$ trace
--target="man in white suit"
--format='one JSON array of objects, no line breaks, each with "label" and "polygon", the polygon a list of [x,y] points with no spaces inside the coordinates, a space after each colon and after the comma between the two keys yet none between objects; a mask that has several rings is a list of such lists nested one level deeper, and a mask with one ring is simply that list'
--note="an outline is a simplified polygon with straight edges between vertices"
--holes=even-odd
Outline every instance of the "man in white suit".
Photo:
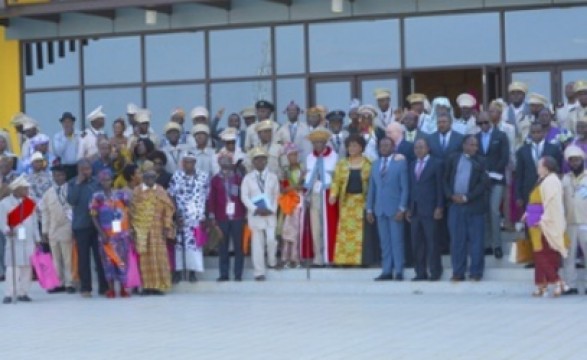
[{"label": "man in white suit", "polygon": [[279,184],[277,176],[267,169],[268,155],[264,148],[256,147],[249,152],[249,157],[251,158],[254,170],[250,172],[244,177],[241,187],[241,199],[248,211],[248,224],[252,233],[252,242],[251,246],[255,280],[260,281],[265,281],[265,248],[267,248],[267,262],[270,269],[276,267],[276,258],[277,242],[275,236],[275,231],[277,223],[277,205],[279,193]]}]

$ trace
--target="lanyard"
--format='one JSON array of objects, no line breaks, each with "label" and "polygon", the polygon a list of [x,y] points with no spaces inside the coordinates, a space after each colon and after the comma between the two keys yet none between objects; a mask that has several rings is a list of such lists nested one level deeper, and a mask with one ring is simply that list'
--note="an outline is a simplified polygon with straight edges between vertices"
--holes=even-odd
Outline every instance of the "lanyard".
[{"label": "lanyard", "polygon": [[264,194],[265,186],[265,180],[262,175],[257,174],[256,178],[257,184],[262,194],[263,192]]}]

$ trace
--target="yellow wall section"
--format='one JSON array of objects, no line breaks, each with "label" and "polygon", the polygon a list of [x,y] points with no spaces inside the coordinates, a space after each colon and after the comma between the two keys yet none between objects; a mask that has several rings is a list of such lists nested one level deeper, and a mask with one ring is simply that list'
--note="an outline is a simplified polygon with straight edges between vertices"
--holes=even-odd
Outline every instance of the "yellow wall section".
[{"label": "yellow wall section", "polygon": [[10,125],[10,121],[14,114],[21,111],[20,96],[21,91],[20,86],[20,74],[19,42],[11,40],[9,41],[5,39],[5,29],[0,25],[0,128],[9,129],[11,134],[11,142],[13,146],[13,151],[19,154],[19,148],[16,134]]}]

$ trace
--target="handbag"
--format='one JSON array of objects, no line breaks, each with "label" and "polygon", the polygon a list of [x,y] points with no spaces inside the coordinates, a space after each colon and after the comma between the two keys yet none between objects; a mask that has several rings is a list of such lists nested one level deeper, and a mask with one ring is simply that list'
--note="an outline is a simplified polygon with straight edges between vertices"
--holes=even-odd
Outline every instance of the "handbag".
[{"label": "handbag", "polygon": [[139,257],[134,246],[130,246],[128,253],[127,266],[128,266],[126,280],[126,284],[125,284],[127,288],[137,288],[142,287],[142,282],[139,267]]},{"label": "handbag", "polygon": [[516,264],[525,263],[529,263],[533,261],[533,252],[531,242],[530,240],[523,238],[517,240],[512,243],[511,250],[509,256],[509,261]]},{"label": "handbag", "polygon": [[50,253],[45,253],[38,247],[30,258],[31,263],[36,272],[39,284],[43,289],[50,290],[60,286],[61,284],[59,277],[57,275],[53,262],[52,257]]},{"label": "handbag", "polygon": [[207,244],[208,240],[208,235],[201,225],[196,227],[193,230],[193,232],[195,239],[196,246],[199,248],[202,248]]}]

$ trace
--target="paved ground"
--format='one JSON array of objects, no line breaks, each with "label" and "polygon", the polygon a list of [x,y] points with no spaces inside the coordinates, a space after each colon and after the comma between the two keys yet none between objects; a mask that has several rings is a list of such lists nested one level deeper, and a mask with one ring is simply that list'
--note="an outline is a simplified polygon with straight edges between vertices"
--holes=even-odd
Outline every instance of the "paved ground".
[{"label": "paved ground", "polygon": [[[585,359],[584,350],[587,315],[587,296],[583,295],[570,298],[531,298],[526,293],[486,294],[471,292],[430,294],[404,293],[330,294],[327,287],[321,292],[303,292],[298,295],[274,292],[272,282],[261,284],[242,282],[242,291],[213,291],[224,284],[207,283],[181,289],[164,297],[139,297],[110,300],[101,298],[83,299],[76,295],[46,295],[36,288],[31,295],[35,301],[30,304],[0,305],[0,359],[257,359]],[[258,286],[265,288],[265,293],[245,291]]]}]

